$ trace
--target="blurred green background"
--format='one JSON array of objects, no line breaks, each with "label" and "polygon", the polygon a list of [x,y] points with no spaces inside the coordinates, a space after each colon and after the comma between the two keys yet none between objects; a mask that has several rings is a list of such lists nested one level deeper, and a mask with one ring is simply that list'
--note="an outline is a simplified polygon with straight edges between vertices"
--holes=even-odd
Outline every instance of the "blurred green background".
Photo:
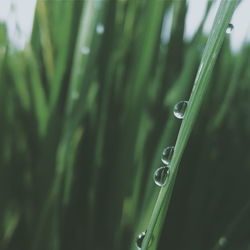
[{"label": "blurred green background", "polygon": [[[140,232],[145,231],[154,206],[159,189],[153,182],[153,174],[161,164],[161,153],[165,146],[174,145],[181,122],[172,115],[173,105],[182,100],[188,100],[207,37],[202,32],[206,16],[190,41],[183,39],[186,15],[188,8],[186,1],[121,0],[95,1],[38,1],[31,40],[23,50],[16,50],[8,39],[4,22],[0,27],[0,214],[0,250],[120,250],[135,249],[135,238]],[[250,202],[249,198],[250,182],[250,120],[249,109],[250,93],[249,44],[245,44],[238,53],[232,53],[228,34],[225,40],[211,79],[211,84],[180,166],[170,208],[160,234],[152,240],[159,243],[157,249],[186,250],[250,250]],[[207,14],[213,2],[208,2]],[[169,38],[165,33],[169,28]]]}]

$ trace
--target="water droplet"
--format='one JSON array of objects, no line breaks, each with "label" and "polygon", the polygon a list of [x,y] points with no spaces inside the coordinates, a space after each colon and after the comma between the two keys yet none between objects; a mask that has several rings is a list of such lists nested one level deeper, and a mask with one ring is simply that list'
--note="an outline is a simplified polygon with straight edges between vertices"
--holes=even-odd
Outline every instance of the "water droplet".
[{"label": "water droplet", "polygon": [[233,24],[229,23],[227,29],[226,28],[226,33],[229,34],[233,31],[234,27]]},{"label": "water droplet", "polygon": [[81,48],[81,53],[85,55],[88,55],[90,52],[90,48],[86,46],[85,46]]},{"label": "water droplet", "polygon": [[96,29],[97,34],[101,34],[100,35],[104,33],[105,29],[103,24],[98,24],[96,28]]},{"label": "water droplet", "polygon": [[161,187],[165,185],[166,184],[166,180],[169,174],[169,167],[165,166],[160,168],[159,168],[155,171],[154,176],[154,181],[156,185]]},{"label": "water droplet", "polygon": [[173,111],[176,118],[181,119],[183,119],[185,114],[185,111],[187,107],[188,103],[187,101],[182,101],[178,103],[177,103],[174,108],[174,111]]},{"label": "water droplet", "polygon": [[225,246],[227,243],[227,239],[225,237],[221,237],[218,242],[219,246]]},{"label": "water droplet", "polygon": [[136,240],[136,245],[137,249],[141,249],[143,240],[145,238],[146,232],[143,232],[139,234]]},{"label": "water droplet", "polygon": [[[136,241],[136,246],[138,250],[141,250],[142,246],[143,240],[144,239],[146,235],[146,231],[141,233],[140,233],[137,238]],[[152,237],[149,242],[148,246],[150,246],[152,242]]]},{"label": "water droplet", "polygon": [[174,152],[174,148],[172,145],[171,147],[167,147],[163,150],[162,155],[161,161],[162,159],[163,164],[168,165],[170,162],[172,158]]}]

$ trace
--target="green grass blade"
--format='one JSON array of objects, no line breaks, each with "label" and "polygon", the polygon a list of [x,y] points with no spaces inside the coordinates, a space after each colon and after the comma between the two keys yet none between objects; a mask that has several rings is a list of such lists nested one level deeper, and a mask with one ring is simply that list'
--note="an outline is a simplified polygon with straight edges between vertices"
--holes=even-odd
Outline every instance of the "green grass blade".
[{"label": "green grass blade", "polygon": [[39,127],[40,135],[44,136],[47,125],[48,117],[48,104],[42,82],[41,73],[40,75],[39,69],[38,62],[35,56],[31,47],[27,47],[25,55],[26,57],[28,72],[30,75],[30,85],[31,97],[34,105],[35,113],[36,114]]},{"label": "green grass blade", "polygon": [[168,182],[165,186],[161,188],[160,192],[147,229],[147,233],[145,238],[143,241],[142,250],[147,249],[154,230],[157,219],[160,213],[161,209],[167,210],[171,196],[179,164],[193,127],[202,103],[203,98],[204,99],[213,67],[225,36],[225,32],[235,9],[239,1],[231,1],[223,0],[221,3],[215,18],[214,23],[207,42],[197,74],[184,118],[176,141],[175,150],[171,164],[171,169]]},{"label": "green grass blade", "polygon": [[73,66],[71,75],[69,88],[67,101],[66,106],[67,104],[66,111],[69,115],[73,110],[75,106],[77,98],[75,97],[77,96],[81,97],[80,93],[82,89],[82,79],[86,72],[87,64],[90,58],[91,53],[82,51],[86,49],[91,50],[92,45],[94,37],[96,30],[95,28],[103,9],[105,2],[103,1],[86,1],[80,22],[79,28],[79,32],[76,44],[74,53]]},{"label": "green grass blade", "polygon": [[41,39],[42,51],[43,59],[45,63],[46,76],[50,86],[53,85],[53,80],[55,71],[54,60],[54,53],[51,38],[51,33],[49,25],[48,11],[47,9],[46,2],[44,1],[38,1],[37,4],[37,11],[39,22],[39,30],[41,34]]}]

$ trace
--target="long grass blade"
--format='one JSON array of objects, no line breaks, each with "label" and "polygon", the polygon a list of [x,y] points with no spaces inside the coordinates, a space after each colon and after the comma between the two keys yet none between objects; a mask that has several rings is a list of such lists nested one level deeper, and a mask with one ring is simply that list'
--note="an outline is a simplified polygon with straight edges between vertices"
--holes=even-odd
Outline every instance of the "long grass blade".
[{"label": "long grass blade", "polygon": [[167,184],[163,187],[161,189],[147,229],[147,233],[145,238],[143,241],[142,250],[146,250],[152,237],[156,222],[161,210],[162,209],[167,210],[173,189],[175,180],[177,173],[179,164],[196,119],[206,92],[212,71],[214,65],[224,39],[225,33],[233,13],[239,1],[232,1],[222,0],[215,18],[213,26],[205,48],[197,74],[184,118],[176,141],[175,150],[171,164],[170,176]]}]

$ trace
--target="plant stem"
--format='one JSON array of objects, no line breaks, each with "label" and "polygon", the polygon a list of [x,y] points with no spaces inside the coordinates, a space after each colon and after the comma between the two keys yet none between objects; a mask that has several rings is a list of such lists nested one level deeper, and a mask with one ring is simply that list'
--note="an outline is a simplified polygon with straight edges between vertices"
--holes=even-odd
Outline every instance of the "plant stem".
[{"label": "plant stem", "polygon": [[222,0],[215,18],[212,29],[209,36],[201,61],[187,108],[177,139],[175,147],[175,151],[171,162],[170,173],[167,184],[163,187],[161,189],[157,199],[156,204],[147,228],[147,233],[143,242],[142,249],[143,250],[147,249],[150,240],[153,234],[154,228],[161,210],[162,209],[168,209],[171,196],[180,161],[192,130],[206,92],[208,85],[210,76],[218,54],[225,36],[225,32],[235,9],[239,1],[235,0],[235,1]]}]

